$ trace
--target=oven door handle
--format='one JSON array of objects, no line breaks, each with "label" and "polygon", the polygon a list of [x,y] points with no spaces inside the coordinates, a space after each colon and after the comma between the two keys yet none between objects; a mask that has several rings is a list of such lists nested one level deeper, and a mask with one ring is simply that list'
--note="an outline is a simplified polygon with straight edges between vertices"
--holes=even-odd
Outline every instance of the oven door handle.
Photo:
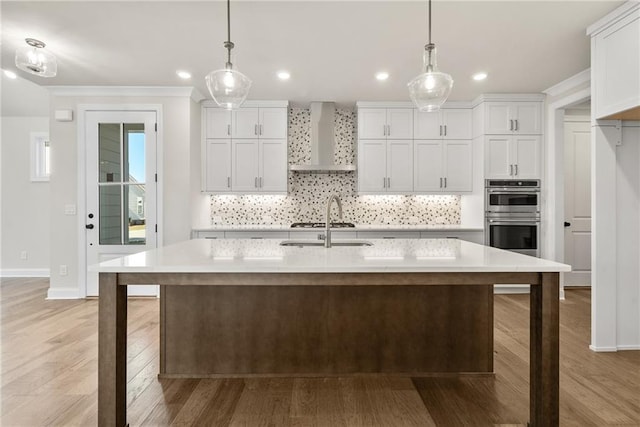
[{"label": "oven door handle", "polygon": [[489,224],[490,223],[520,223],[525,224],[536,223],[540,223],[540,219],[530,219],[532,220],[524,219],[488,219]]},{"label": "oven door handle", "polygon": [[494,189],[487,189],[488,194],[489,193],[514,194],[523,194],[540,193],[540,189],[534,189],[528,190],[520,189],[516,190]]}]

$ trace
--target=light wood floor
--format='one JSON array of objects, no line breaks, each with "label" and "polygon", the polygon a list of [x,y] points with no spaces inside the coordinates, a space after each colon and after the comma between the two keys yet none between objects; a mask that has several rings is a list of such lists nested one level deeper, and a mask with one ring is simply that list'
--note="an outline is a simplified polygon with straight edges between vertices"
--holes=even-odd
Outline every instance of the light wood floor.
[{"label": "light wood floor", "polygon": [[[399,377],[170,380],[158,380],[158,301],[154,299],[134,299],[129,301],[128,388],[128,419],[131,426],[178,426],[462,426],[525,425],[528,419],[528,295],[495,296],[495,378],[403,378]],[[1,426],[96,425],[97,391],[97,300],[46,301],[47,279],[3,279],[0,285],[1,315]],[[640,426],[640,352],[594,353],[589,350],[590,290],[571,290],[561,304],[561,380],[560,409],[562,426]]]}]

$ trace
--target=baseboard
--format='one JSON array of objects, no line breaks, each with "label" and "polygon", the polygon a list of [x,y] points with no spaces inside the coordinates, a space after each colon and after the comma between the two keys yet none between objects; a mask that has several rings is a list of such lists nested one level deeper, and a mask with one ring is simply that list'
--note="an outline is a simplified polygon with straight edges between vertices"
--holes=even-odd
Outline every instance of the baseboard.
[{"label": "baseboard", "polygon": [[494,285],[494,294],[530,294],[530,285]]},{"label": "baseboard", "polygon": [[9,278],[16,277],[50,277],[50,269],[46,268],[40,269],[4,269],[0,270],[0,277],[5,277]]},{"label": "baseboard", "polygon": [[46,300],[53,300],[74,299],[81,299],[80,293],[78,288],[49,288]]},{"label": "baseboard", "polygon": [[618,351],[618,347],[598,347],[593,345],[589,345],[589,349],[595,352],[614,352]]},{"label": "baseboard", "polygon": [[621,351],[634,350],[640,350],[640,344],[636,345],[621,345],[617,346],[617,349]]}]

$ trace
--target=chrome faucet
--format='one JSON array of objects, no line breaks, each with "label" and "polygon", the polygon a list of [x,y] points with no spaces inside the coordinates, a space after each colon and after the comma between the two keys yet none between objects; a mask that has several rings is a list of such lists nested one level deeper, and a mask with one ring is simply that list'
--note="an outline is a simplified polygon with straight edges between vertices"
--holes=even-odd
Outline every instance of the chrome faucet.
[{"label": "chrome faucet", "polygon": [[324,248],[331,248],[331,238],[330,223],[331,225],[330,217],[332,202],[335,200],[337,204],[339,212],[339,220],[342,221],[343,214],[342,207],[341,203],[337,195],[333,194],[335,195],[330,196],[327,202],[325,225],[326,228],[325,233]]}]

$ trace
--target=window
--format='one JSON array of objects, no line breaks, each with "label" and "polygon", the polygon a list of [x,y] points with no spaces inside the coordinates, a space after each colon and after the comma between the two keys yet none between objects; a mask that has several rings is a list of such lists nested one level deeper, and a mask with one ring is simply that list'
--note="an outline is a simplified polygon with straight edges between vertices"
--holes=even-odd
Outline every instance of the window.
[{"label": "window", "polygon": [[31,132],[31,181],[49,181],[50,177],[50,142],[48,133],[40,132]]}]

